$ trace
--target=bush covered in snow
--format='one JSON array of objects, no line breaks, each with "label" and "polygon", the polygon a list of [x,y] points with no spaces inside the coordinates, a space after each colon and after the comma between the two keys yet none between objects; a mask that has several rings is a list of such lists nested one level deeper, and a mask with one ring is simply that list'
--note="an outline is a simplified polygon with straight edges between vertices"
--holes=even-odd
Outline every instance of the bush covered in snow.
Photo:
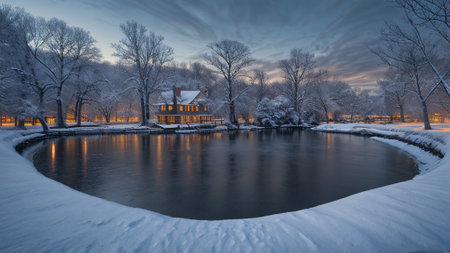
[{"label": "bush covered in snow", "polygon": [[266,98],[262,99],[258,104],[255,111],[255,115],[258,123],[263,126],[268,126],[273,127],[278,126],[284,124],[298,124],[299,120],[299,116],[298,115],[291,106],[289,99],[284,96],[279,96],[272,100]]}]

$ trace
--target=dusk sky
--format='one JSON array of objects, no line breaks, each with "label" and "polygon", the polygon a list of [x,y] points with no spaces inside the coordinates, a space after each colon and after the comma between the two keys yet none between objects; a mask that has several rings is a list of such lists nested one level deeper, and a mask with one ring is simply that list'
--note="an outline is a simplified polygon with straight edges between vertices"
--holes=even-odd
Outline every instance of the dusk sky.
[{"label": "dusk sky", "polygon": [[316,54],[319,68],[327,69],[333,76],[360,88],[373,86],[382,75],[386,67],[367,48],[376,45],[379,32],[385,22],[394,20],[402,14],[386,0],[348,0],[308,1],[304,0],[282,1],[271,0],[229,1],[196,0],[184,1],[104,0],[100,1],[82,0],[75,1],[63,0],[0,0],[3,3],[24,8],[29,13],[47,18],[56,17],[62,19],[72,26],[78,26],[90,31],[102,53],[105,60],[116,62],[111,44],[119,41],[122,37],[119,25],[127,20],[133,19],[143,24],[150,30],[165,37],[166,43],[174,49],[174,59],[178,62],[191,62],[200,60],[200,55],[207,50],[206,45],[211,42],[222,39],[231,39],[240,41],[250,47],[256,62],[253,67],[263,67],[271,76],[274,81],[282,76],[277,68],[279,59],[287,58],[291,48],[304,48]]}]

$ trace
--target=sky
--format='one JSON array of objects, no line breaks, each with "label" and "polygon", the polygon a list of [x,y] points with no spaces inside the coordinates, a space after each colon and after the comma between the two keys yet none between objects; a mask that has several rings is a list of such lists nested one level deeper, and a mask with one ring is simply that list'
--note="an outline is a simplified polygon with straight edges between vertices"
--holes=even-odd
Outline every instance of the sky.
[{"label": "sky", "polygon": [[201,60],[201,55],[207,51],[206,45],[217,40],[226,39],[238,40],[249,47],[255,60],[254,68],[262,68],[268,72],[272,80],[281,80],[281,73],[278,68],[278,61],[287,58],[291,49],[300,48],[315,54],[318,68],[327,69],[332,77],[347,82],[355,87],[370,88],[375,86],[377,80],[381,78],[386,68],[378,58],[370,52],[369,47],[375,47],[379,42],[379,32],[386,22],[394,21],[401,16],[401,11],[393,6],[388,0],[273,0],[184,0],[34,0],[0,0],[0,2],[19,7],[36,16],[41,16],[47,19],[54,17],[64,20],[70,25],[81,27],[90,32],[97,42],[96,46],[100,49],[105,60],[112,62],[118,61],[112,54],[111,44],[116,43],[123,37],[120,30],[120,24],[130,20],[135,20],[144,25],[152,32],[164,36],[166,43],[174,49],[174,59],[178,62],[192,62]]}]

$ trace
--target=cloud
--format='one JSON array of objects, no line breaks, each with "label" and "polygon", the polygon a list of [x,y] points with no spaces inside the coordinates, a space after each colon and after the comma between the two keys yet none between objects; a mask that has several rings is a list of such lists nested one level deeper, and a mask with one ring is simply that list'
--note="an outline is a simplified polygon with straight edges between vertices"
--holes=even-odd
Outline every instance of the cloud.
[{"label": "cloud", "polygon": [[[374,45],[378,43],[376,38],[379,30],[387,20],[394,20],[399,16],[399,10],[391,7],[387,1],[361,0],[336,0],[320,1],[298,0],[236,0],[222,1],[200,0],[172,0],[168,1],[152,0],[112,0],[92,1],[42,0],[41,6],[48,2],[47,12],[57,13],[63,5],[70,5],[74,13],[92,13],[92,26],[111,27],[111,31],[105,32],[101,35],[102,46],[116,42],[121,35],[117,24],[133,19],[145,25],[152,31],[165,37],[167,44],[174,48],[176,61],[198,60],[200,55],[207,50],[206,45],[214,40],[229,39],[239,40],[251,48],[254,57],[267,63],[260,66],[275,77],[279,60],[287,57],[291,48],[303,48],[314,53],[317,57],[318,66],[329,70],[333,74],[355,85],[365,85],[374,84],[382,67],[376,57],[367,49],[367,45]],[[16,0],[24,5],[36,4],[31,0]],[[73,19],[84,19],[83,15],[73,15]],[[111,52],[110,48],[101,48],[103,52]],[[111,41],[107,41],[108,33]],[[112,28],[116,24],[117,28]]]}]

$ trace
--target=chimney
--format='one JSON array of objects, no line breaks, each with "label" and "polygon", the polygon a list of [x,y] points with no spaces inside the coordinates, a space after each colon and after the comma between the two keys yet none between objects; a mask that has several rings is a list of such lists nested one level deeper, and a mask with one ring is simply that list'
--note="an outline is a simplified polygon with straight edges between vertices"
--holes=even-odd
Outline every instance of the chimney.
[{"label": "chimney", "polygon": [[176,96],[179,97],[180,97],[181,93],[181,88],[176,88]]}]

